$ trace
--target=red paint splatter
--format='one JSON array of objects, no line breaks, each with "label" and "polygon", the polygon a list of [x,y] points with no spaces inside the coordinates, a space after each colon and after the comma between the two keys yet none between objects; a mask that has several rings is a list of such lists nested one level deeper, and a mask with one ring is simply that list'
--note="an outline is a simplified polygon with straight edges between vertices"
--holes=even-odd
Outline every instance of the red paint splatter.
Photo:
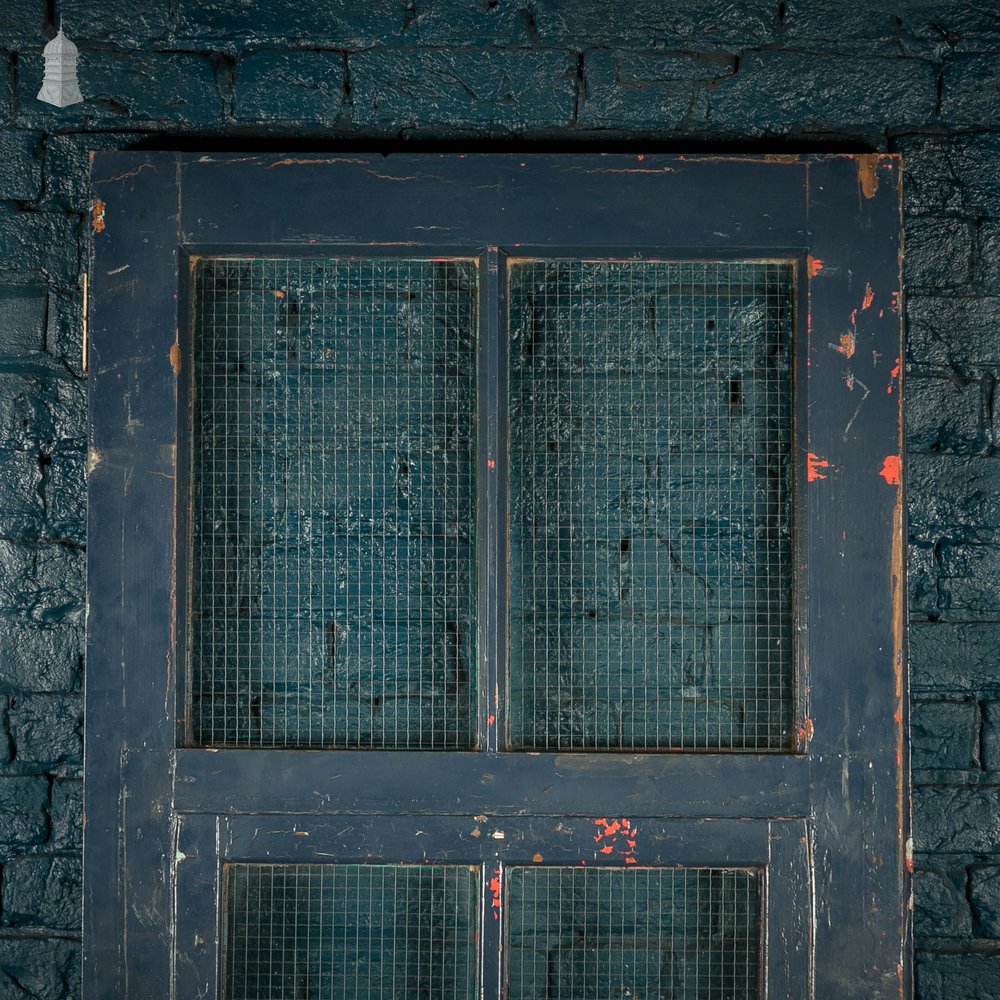
[{"label": "red paint splatter", "polygon": [[890,455],[885,457],[882,468],[878,474],[885,479],[886,483],[890,485],[899,485],[900,481],[901,461],[899,455]]},{"label": "red paint splatter", "polygon": [[897,313],[899,308],[899,291],[895,291],[891,293],[890,300],[890,310],[895,313]]},{"label": "red paint splatter", "polygon": [[866,283],[866,292],[860,308],[864,311],[870,308],[874,299],[874,293],[869,283]]},{"label": "red paint splatter", "polygon": [[821,459],[815,454],[810,452],[807,456],[807,481],[810,482],[827,478],[827,476],[819,471],[820,469],[831,468],[831,465],[827,460]]},{"label": "red paint splatter", "polygon": [[811,278],[815,278],[824,266],[822,260],[809,256],[807,259],[808,273]]},{"label": "red paint splatter", "polygon": [[491,714],[488,718],[488,724],[492,726],[495,722],[496,716]]},{"label": "red paint splatter", "polygon": [[898,377],[900,370],[900,360],[901,359],[897,358],[894,366],[891,370],[890,375],[894,378]]},{"label": "red paint splatter", "polygon": [[850,319],[851,325],[856,327],[857,321],[857,311],[856,307],[850,314]]},{"label": "red paint splatter", "polygon": [[487,464],[489,469],[494,469],[496,468],[496,464],[495,460],[489,458]]},{"label": "red paint splatter", "polygon": [[489,884],[489,887],[492,894],[492,899],[493,915],[495,920],[499,920],[499,914],[502,904],[502,898],[501,893],[502,889],[501,876],[501,870],[495,870]]}]

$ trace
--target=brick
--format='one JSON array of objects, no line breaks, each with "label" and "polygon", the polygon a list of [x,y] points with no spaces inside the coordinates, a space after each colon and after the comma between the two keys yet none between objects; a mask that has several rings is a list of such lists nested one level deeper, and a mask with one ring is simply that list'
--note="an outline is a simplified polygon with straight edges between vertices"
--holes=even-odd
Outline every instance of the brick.
[{"label": "brick", "polygon": [[578,123],[583,128],[647,130],[658,128],[674,128],[703,122],[707,108],[707,89],[704,83],[732,74],[736,61],[730,56],[711,57],[682,54],[613,52],[605,49],[585,53],[583,99],[580,105]]},{"label": "brick", "polygon": [[83,444],[86,414],[86,385],[82,380],[74,379],[63,368],[47,363],[36,365],[27,362],[21,371],[0,373],[0,442],[9,447],[26,449],[49,450],[58,442]]},{"label": "brick", "polygon": [[570,124],[576,104],[576,59],[572,53],[542,50],[497,50],[488,57],[470,60],[465,52],[441,50],[421,51],[378,49],[350,56],[354,125],[398,129],[428,129],[436,125],[458,130],[482,131],[487,121],[491,130],[528,130]]},{"label": "brick", "polygon": [[981,222],[979,228],[979,254],[977,258],[977,274],[980,284],[984,291],[991,295],[1000,293],[1000,244],[1000,219],[986,219]]},{"label": "brick", "polygon": [[51,456],[44,491],[50,537],[82,544],[86,542],[86,492],[85,471],[86,455],[81,447],[58,448]]},{"label": "brick", "polygon": [[696,5],[681,3],[651,3],[644,0],[632,0],[611,4],[589,0],[569,5],[559,0],[537,0],[526,9],[532,14],[532,30],[542,44],[573,47],[586,43],[633,49],[681,49],[689,51],[704,51],[733,47],[741,49],[771,43],[778,27],[775,6],[761,0],[702,0]]},{"label": "brick", "polygon": [[269,45],[288,48],[304,44],[311,48],[362,48],[396,41],[402,32],[405,19],[405,5],[394,0],[374,0],[360,5],[350,0],[330,0],[321,4],[304,5],[296,0],[271,0],[267,4],[251,0],[202,0],[202,2],[177,5],[176,23],[171,35],[174,46],[220,50],[233,52]]},{"label": "brick", "polygon": [[982,451],[992,443],[992,431],[989,407],[991,384],[972,378],[964,379],[953,377],[912,377],[907,383],[906,411],[907,447],[913,452],[951,453],[961,455]]},{"label": "brick", "polygon": [[49,791],[47,778],[40,776],[14,777],[0,777],[0,843],[6,848],[24,848],[44,844],[48,835],[48,822],[46,814],[49,801]]},{"label": "brick", "polygon": [[990,771],[1000,771],[1000,701],[990,701],[983,705],[982,756],[982,766]]},{"label": "brick", "polygon": [[941,547],[941,571],[939,581],[939,608],[953,620],[974,621],[978,619],[992,620],[1000,616],[1000,546],[983,544],[947,545]]},{"label": "brick", "polygon": [[235,115],[239,120],[266,123],[285,123],[298,126],[331,125],[343,111],[345,74],[343,58],[339,53],[319,52],[265,52],[249,55],[238,62],[236,70]]},{"label": "brick", "polygon": [[80,943],[65,939],[45,939],[30,937],[9,937],[4,939],[0,951],[0,1000],[80,1000]]},{"label": "brick", "polygon": [[873,58],[862,60],[847,57],[790,52],[770,51],[745,55],[736,74],[714,85],[709,96],[709,127],[755,135],[786,131],[883,129],[887,123],[917,125],[927,122],[933,113],[936,95],[935,73],[930,63],[917,60]]},{"label": "brick", "polygon": [[[41,193],[42,165],[39,153],[39,136],[35,133],[7,129],[0,131],[0,199],[15,199],[28,201],[37,199]],[[0,12],[0,24],[3,16]]]},{"label": "brick", "polygon": [[27,44],[36,44],[46,25],[46,7],[45,0],[0,0],[0,25],[2,25],[2,38],[0,38],[0,45],[11,47]]},{"label": "brick", "polygon": [[903,177],[903,189],[906,211],[912,215],[925,215],[961,212],[966,207],[962,182],[955,168],[954,161],[956,146],[955,138],[950,136],[915,134],[899,137],[892,142],[891,151],[902,154],[904,164]]},{"label": "brick", "polygon": [[907,303],[908,337],[908,358],[919,365],[966,370],[975,365],[1000,366],[1000,297],[956,298],[915,294],[909,296]]},{"label": "brick", "polygon": [[939,615],[939,589],[940,565],[933,546],[924,543],[910,545],[908,549],[907,564],[908,606],[912,614]]},{"label": "brick", "polygon": [[1000,87],[1000,65],[994,52],[987,54],[960,54],[952,56],[944,66],[940,114],[941,120],[947,124],[964,126],[977,125],[991,126],[1000,121],[1000,111],[992,97]]},{"label": "brick", "polygon": [[89,50],[80,59],[78,71],[81,90],[85,98],[82,103],[61,109],[38,101],[36,97],[42,70],[41,49],[21,52],[19,64],[24,70],[18,76],[18,108],[16,119],[19,125],[59,132],[71,127],[128,128],[138,126],[202,127],[221,123],[222,101],[216,82],[215,68],[211,59],[198,55],[144,51],[119,52],[108,49]]},{"label": "brick", "polygon": [[3,485],[0,495],[0,535],[10,538],[38,539],[44,532],[45,508],[40,490],[42,475],[38,454],[32,451],[7,448],[0,448],[0,481]]},{"label": "brick", "polygon": [[[407,4],[403,22],[405,26],[400,36],[400,41],[427,46],[521,46],[534,44],[538,39],[536,18],[537,6],[533,9],[515,0],[422,0],[418,3]],[[383,45],[389,40],[383,37]]]},{"label": "brick", "polygon": [[[0,355],[16,355],[44,351],[47,320],[47,291],[44,286],[36,285],[0,286]],[[0,163],[4,162],[0,153]]]},{"label": "brick", "polygon": [[969,873],[969,894],[978,937],[1000,938],[1000,866],[973,866]]},{"label": "brick", "polygon": [[88,216],[93,200],[93,192],[90,182],[90,151],[125,148],[138,138],[134,132],[109,131],[98,133],[91,132],[84,135],[66,135],[50,134],[46,136],[43,168],[44,190],[43,205]]},{"label": "brick", "polygon": [[5,865],[2,896],[3,923],[8,926],[39,926],[59,930],[77,930],[81,921],[82,891],[81,864],[78,858],[53,858],[31,857],[14,859]]},{"label": "brick", "polygon": [[972,275],[973,234],[970,222],[961,218],[935,217],[919,217],[908,220],[906,227],[906,247],[904,259],[904,278],[907,288],[933,291],[958,288],[969,283]]},{"label": "brick", "polygon": [[8,206],[0,209],[0,275],[28,275],[35,278],[40,272],[56,282],[75,283],[81,267],[80,230],[79,222],[63,213],[20,209]]},{"label": "brick", "polygon": [[921,851],[988,853],[996,852],[1000,843],[1000,787],[994,786],[930,787],[917,787],[913,789],[914,838],[917,849]]},{"label": "brick", "polygon": [[57,544],[28,546],[0,539],[0,605],[19,612],[26,618],[43,625],[78,619],[83,611],[85,561],[82,551]]},{"label": "brick", "polygon": [[51,795],[51,840],[49,846],[55,851],[78,852],[82,849],[83,795],[83,781],[72,779],[54,780]]},{"label": "brick", "polygon": [[916,692],[955,692],[1000,691],[1000,624],[993,623],[971,624],[957,624],[915,621],[911,623],[909,634],[909,652],[911,679],[911,688]]},{"label": "brick", "polygon": [[[64,23],[67,35],[82,49],[92,42],[109,43],[121,49],[134,49],[157,41],[166,42],[177,15],[173,5],[166,3],[136,3],[129,0],[102,0],[98,3],[81,0],[60,0],[58,13]],[[90,58],[89,50],[82,58]]]},{"label": "brick", "polygon": [[[924,38],[918,30],[919,12],[909,11],[910,6],[883,2],[868,3],[862,6],[843,3],[828,4],[821,7],[804,0],[787,0],[782,24],[784,44],[794,48],[816,48],[822,50],[834,47],[840,52],[851,52],[863,57],[878,56],[920,55],[930,58],[946,48],[940,36]],[[912,20],[914,28],[908,28]]]},{"label": "brick", "polygon": [[10,697],[8,720],[16,761],[20,763],[48,766],[67,763],[82,764],[82,705],[78,696],[70,694],[26,694]]},{"label": "brick", "polygon": [[930,545],[940,540],[971,542],[991,542],[1000,539],[1000,460],[993,456],[959,456],[943,454],[913,454],[907,456],[908,506],[910,539]]},{"label": "brick", "polygon": [[79,686],[83,652],[82,630],[69,626],[45,627],[27,626],[7,618],[0,618],[0,684],[22,691],[49,692],[64,692],[74,690]]},{"label": "brick", "polygon": [[949,873],[933,869],[919,868],[914,874],[913,880],[914,892],[914,930],[920,936],[968,937],[972,930],[972,917],[964,889],[964,869],[962,873],[962,884],[958,886]]},{"label": "brick", "polygon": [[917,954],[916,969],[916,997],[920,1000],[980,1000],[1000,996],[1000,956],[967,954],[963,955],[925,953]]},{"label": "brick", "polygon": [[911,759],[913,768],[955,769],[966,770],[971,768],[978,750],[978,728],[979,720],[978,707],[975,702],[918,702],[911,705]]}]

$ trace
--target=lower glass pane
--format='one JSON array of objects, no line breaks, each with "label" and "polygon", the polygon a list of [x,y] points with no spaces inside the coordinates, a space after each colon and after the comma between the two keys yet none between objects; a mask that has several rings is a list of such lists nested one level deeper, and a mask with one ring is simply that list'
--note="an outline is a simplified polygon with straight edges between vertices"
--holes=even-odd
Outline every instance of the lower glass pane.
[{"label": "lower glass pane", "polygon": [[640,1000],[752,1000],[759,996],[760,874],[754,869],[578,868],[509,868],[507,876],[506,1000],[611,1000],[618,997]]},{"label": "lower glass pane", "polygon": [[452,866],[265,864],[231,864],[226,867],[225,997],[229,1000],[410,1000],[473,1000],[478,994],[477,936],[479,921],[480,869]]}]

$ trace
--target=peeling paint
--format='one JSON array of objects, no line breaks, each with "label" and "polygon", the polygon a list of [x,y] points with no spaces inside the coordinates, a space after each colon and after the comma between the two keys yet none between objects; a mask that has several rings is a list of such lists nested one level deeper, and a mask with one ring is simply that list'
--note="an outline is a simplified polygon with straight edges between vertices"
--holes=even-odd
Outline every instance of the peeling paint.
[{"label": "peeling paint", "polygon": [[808,273],[810,278],[815,278],[824,267],[823,260],[809,256],[807,258]]},{"label": "peeling paint", "polygon": [[819,471],[821,469],[832,468],[831,463],[811,452],[807,454],[807,481],[810,482],[827,478],[826,474]]},{"label": "peeling paint", "polygon": [[890,485],[899,485],[900,481],[901,460],[899,455],[889,455],[885,457],[882,468],[878,474],[885,479],[886,483]]},{"label": "peeling paint", "polygon": [[859,187],[864,197],[869,200],[873,198],[878,186],[877,168],[880,158],[878,154],[858,154],[854,156],[857,166]]},{"label": "peeling paint", "polygon": [[89,449],[87,453],[86,464],[85,468],[88,474],[92,473],[101,463],[101,457],[98,451],[94,449]]},{"label": "peeling paint", "polygon": [[172,370],[175,377],[180,375],[181,367],[181,353],[179,343],[175,341],[169,352],[169,359]]},{"label": "peeling paint", "polygon": [[866,283],[866,290],[861,306],[862,312],[870,308],[874,299],[874,292],[870,284],[871,283]]},{"label": "peeling paint", "polygon": [[852,358],[856,350],[856,336],[854,332],[850,331],[840,335],[840,344],[828,344],[832,349],[848,358]]},{"label": "peeling paint", "polygon": [[95,233],[102,233],[105,229],[105,213],[106,205],[103,200],[96,200],[92,207],[92,228]]}]

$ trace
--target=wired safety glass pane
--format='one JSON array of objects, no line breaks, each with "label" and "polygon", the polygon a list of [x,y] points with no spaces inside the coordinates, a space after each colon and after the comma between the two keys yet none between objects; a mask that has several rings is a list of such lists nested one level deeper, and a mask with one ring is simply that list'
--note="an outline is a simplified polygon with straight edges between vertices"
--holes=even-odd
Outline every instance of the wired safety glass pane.
[{"label": "wired safety glass pane", "polygon": [[792,262],[699,262],[520,260],[509,265],[510,563],[509,743],[523,749],[684,749],[777,750],[790,748],[793,698],[791,457],[794,268]]},{"label": "wired safety glass pane", "polygon": [[644,1000],[752,1000],[758,996],[761,891],[759,871],[743,869],[596,868],[509,868],[507,875],[506,997],[510,1000],[605,1000],[628,997]]},{"label": "wired safety glass pane", "polygon": [[294,259],[205,259],[196,262],[194,288],[189,707],[195,745],[468,749],[475,743],[474,567],[477,268],[475,261],[388,258]]},{"label": "wired safety glass pane", "polygon": [[473,1000],[478,994],[477,936],[479,921],[480,869],[444,866],[308,864],[230,864],[226,870],[225,997],[229,1000],[374,1000],[406,997],[415,1000]]}]

